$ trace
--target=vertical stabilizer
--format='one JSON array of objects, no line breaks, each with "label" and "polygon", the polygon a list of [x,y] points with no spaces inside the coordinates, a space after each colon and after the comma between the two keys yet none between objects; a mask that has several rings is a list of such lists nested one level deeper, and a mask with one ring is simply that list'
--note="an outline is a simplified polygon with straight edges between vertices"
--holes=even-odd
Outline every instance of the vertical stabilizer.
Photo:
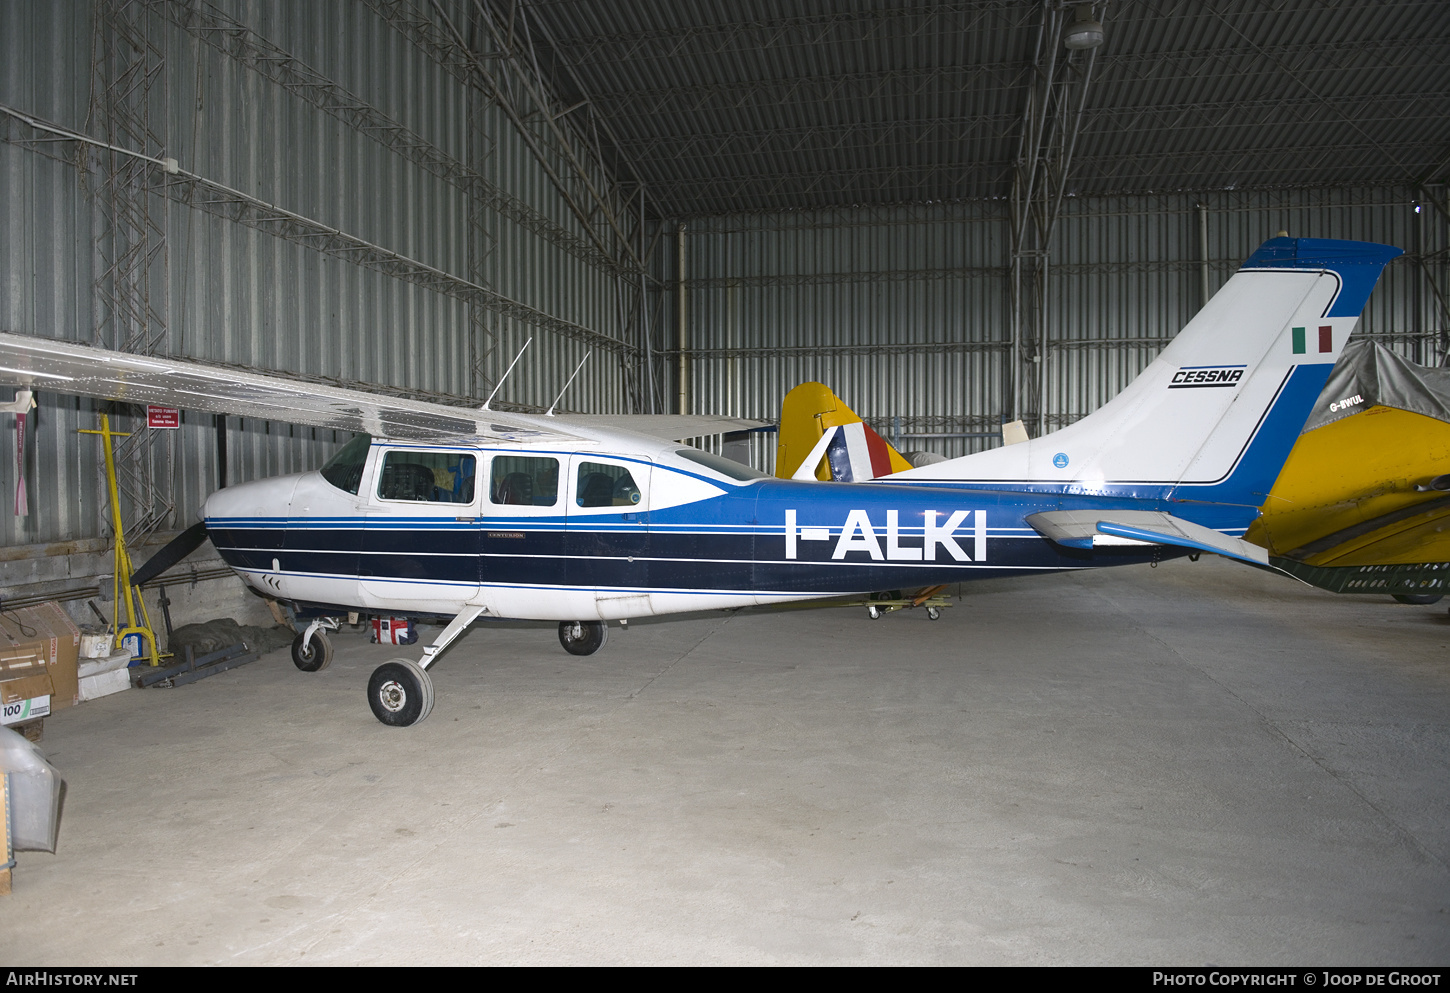
[{"label": "vertical stabilizer", "polygon": [[1373,243],[1278,237],[1263,244],[1146,369],[1123,392],[1094,413],[1061,430],[1022,443],[913,470],[896,477],[915,482],[934,479],[1051,491],[1161,498],[1256,506],[1262,504],[1358,318],[1383,268],[1401,250]]},{"label": "vertical stabilizer", "polygon": [[[801,383],[788,393],[782,403],[775,475],[781,478],[815,478],[822,481],[862,482],[910,469],[910,464],[826,386],[816,382]],[[831,438],[822,445],[822,439],[832,427]],[[806,460],[814,463],[801,471]]]}]

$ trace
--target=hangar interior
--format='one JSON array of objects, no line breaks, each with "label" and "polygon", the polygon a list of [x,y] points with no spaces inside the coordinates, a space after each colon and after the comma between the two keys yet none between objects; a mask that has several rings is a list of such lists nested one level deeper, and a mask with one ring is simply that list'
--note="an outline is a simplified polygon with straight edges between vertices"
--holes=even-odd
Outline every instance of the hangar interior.
[{"label": "hangar interior", "polygon": [[[262,0],[68,0],[0,5],[0,330],[466,406],[535,412],[724,414],[773,422],[785,391],[808,379],[826,383],[896,447],[959,456],[1000,445],[1002,423],[1021,419],[1034,437],[1081,419],[1128,384],[1261,242],[1277,234],[1383,242],[1405,250],[1387,269],[1356,331],[1427,367],[1446,364],[1450,331],[1450,7],[1433,0],[1183,0],[886,2],[403,0],[303,3]],[[140,409],[40,389],[23,446],[0,464],[0,489],[27,493],[27,514],[0,514],[0,599],[11,606],[57,600],[84,622],[112,567],[107,487],[92,429],[104,409],[118,429],[117,476],[129,543],[153,549],[191,524],[217,486],[317,467],[349,438],[345,433],[183,411],[179,431],[146,431]],[[555,930],[536,956],[460,926],[442,944],[444,961],[514,960],[893,961],[890,940],[741,937],[712,956],[698,932],[675,953],[659,921],[634,956],[613,950],[595,917],[582,945]],[[965,936],[934,909],[896,961],[1136,961],[1250,948],[1272,959],[1293,958],[1296,943],[1176,942],[1098,946],[1079,928],[1062,953],[1042,950],[1056,928]],[[1379,702],[1387,714],[1419,692],[1417,781],[1448,767],[1442,631],[1422,618],[1395,664],[1431,683]],[[202,552],[170,589],[177,623],[222,615],[268,620],[266,606]],[[1374,839],[1444,881],[1450,849],[1415,826],[1447,802],[1444,786]],[[1429,898],[1376,919],[1413,915],[1419,939],[1390,941],[1396,957],[1444,957],[1450,930]],[[205,941],[175,961],[263,961],[285,938],[279,912],[264,943]],[[1259,599],[1328,623],[1337,601],[1251,584]],[[1168,596],[1141,579],[1115,581],[1120,600],[1186,600],[1193,583],[1177,572]],[[531,697],[523,667],[498,678],[532,708],[569,696],[560,686]],[[1344,905],[1308,945],[1328,956],[1354,908]],[[167,722],[164,706],[128,715],[119,700],[89,706],[120,721]],[[586,725],[619,687],[592,686],[575,706]],[[829,654],[845,629],[813,619],[809,638]],[[755,434],[749,460],[773,472],[773,436]],[[297,738],[307,710],[288,705],[281,738]],[[1060,581],[1053,600],[1083,596],[1084,580]],[[167,844],[179,843],[185,818],[167,813]],[[515,739],[508,762],[542,762]],[[77,946],[51,943],[44,956],[62,962]],[[709,930],[709,912],[694,906],[690,928]],[[553,816],[568,818],[573,794],[563,789]],[[1225,591],[1224,611],[1257,609]],[[1363,627],[1375,607],[1349,598]],[[401,961],[376,946],[362,961]],[[166,962],[154,941],[136,956]],[[148,776],[144,763],[105,774]],[[909,901],[892,926],[910,931]],[[365,899],[347,913],[381,916]],[[1231,586],[1217,564],[1210,587]]]}]

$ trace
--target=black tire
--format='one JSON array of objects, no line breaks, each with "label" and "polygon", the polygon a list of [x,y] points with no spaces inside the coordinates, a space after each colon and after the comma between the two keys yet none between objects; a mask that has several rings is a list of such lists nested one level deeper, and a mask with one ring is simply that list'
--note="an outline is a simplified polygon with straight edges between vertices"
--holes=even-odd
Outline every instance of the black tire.
[{"label": "black tire", "polygon": [[326,669],[332,661],[333,651],[331,644],[322,631],[318,630],[313,635],[306,649],[303,648],[304,634],[298,634],[292,645],[291,653],[294,664],[299,670],[306,672],[317,672]]},{"label": "black tire", "polygon": [[559,626],[559,638],[562,645],[569,653],[578,656],[585,656],[593,654],[603,647],[607,639],[607,627],[603,621],[580,621],[578,622],[561,622]]},{"label": "black tire", "polygon": [[1443,595],[1431,594],[1395,594],[1391,597],[1399,603],[1413,605],[1428,605],[1436,603],[1441,600]]},{"label": "black tire", "polygon": [[417,663],[403,659],[397,659],[380,665],[371,676],[368,686],[368,702],[375,716],[383,724],[395,727],[413,726],[426,718],[432,710],[434,699],[431,679]]}]

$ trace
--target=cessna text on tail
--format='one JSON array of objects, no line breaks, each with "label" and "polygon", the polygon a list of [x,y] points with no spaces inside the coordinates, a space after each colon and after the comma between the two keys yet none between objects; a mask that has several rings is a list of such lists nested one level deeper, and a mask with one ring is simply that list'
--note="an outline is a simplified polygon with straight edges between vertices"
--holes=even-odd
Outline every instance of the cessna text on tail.
[{"label": "cessna text on tail", "polygon": [[204,507],[206,535],[248,585],[315,618],[293,648],[299,668],[320,668],[331,655],[323,630],[347,610],[454,616],[419,662],[401,659],[379,667],[368,685],[371,708],[386,725],[410,725],[426,717],[434,700],[427,668],[480,615],[559,621],[564,647],[582,655],[602,645],[607,620],[703,609],[774,603],[999,576],[1120,564],[1197,549],[1263,564],[1265,552],[1243,540],[1381,271],[1398,250],[1368,243],[1280,238],[1265,243],[1126,391],[1089,417],[1046,437],[849,486],[774,479],[711,455],[649,436],[567,419],[463,410],[253,376],[185,362],[131,356],[6,334],[0,383],[347,429],[361,433],[320,470],[231,487],[211,495]]}]

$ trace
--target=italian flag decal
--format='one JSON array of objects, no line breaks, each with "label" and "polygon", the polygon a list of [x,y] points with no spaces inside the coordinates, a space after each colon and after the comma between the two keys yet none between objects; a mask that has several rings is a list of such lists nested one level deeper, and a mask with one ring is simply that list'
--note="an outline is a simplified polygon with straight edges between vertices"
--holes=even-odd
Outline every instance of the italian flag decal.
[{"label": "italian flag decal", "polygon": [[[1327,325],[1318,327],[1318,353],[1331,353],[1333,349],[1332,327]],[[1293,354],[1307,354],[1306,327],[1296,327],[1292,329],[1293,339]]]}]

